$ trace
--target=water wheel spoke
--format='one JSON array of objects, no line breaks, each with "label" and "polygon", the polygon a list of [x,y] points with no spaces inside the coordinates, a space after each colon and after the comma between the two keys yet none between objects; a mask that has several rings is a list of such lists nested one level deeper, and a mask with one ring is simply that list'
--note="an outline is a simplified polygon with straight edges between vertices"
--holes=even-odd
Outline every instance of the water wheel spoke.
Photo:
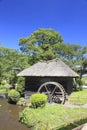
[{"label": "water wheel spoke", "polygon": [[58,94],[62,94],[62,92],[55,91],[57,92],[54,93]]},{"label": "water wheel spoke", "polygon": [[48,93],[45,95],[48,95],[48,102],[52,103],[50,102],[52,102],[52,98],[51,93],[49,89],[50,89],[48,85],[47,87],[45,84],[46,93]]},{"label": "water wheel spoke", "polygon": [[49,94],[50,93],[46,85],[45,84],[45,89],[47,94]]},{"label": "water wheel spoke", "polygon": [[56,85],[51,94],[52,95],[53,95],[56,89]]}]

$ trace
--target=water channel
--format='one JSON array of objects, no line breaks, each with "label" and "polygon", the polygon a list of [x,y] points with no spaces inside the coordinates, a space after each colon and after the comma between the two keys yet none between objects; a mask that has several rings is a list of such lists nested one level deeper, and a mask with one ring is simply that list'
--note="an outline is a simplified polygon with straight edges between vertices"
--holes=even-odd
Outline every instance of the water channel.
[{"label": "water channel", "polygon": [[0,130],[30,130],[26,125],[22,124],[18,121],[19,116],[19,112],[23,110],[23,107],[18,106],[10,104],[7,102],[7,99],[1,98],[0,99]]}]

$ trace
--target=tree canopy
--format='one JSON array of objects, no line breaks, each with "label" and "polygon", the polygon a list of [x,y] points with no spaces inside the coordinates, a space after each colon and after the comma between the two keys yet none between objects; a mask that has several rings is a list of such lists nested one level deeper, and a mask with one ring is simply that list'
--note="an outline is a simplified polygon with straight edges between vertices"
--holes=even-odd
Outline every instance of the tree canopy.
[{"label": "tree canopy", "polygon": [[77,44],[74,44],[64,43],[62,36],[57,32],[55,30],[48,28],[42,28],[38,30],[37,30],[29,36],[25,38],[21,38],[19,41],[20,50],[25,54],[29,56],[30,65],[31,64],[33,64],[37,62],[37,61],[44,60],[51,60],[55,58],[59,58],[66,62],[68,65],[73,66],[78,64],[82,65],[83,59],[86,59],[85,54],[87,54],[87,47],[83,47]]},{"label": "tree canopy", "polygon": [[55,54],[55,49],[54,51],[56,44],[59,44],[63,42],[62,36],[59,33],[52,29],[48,28],[44,29],[46,28],[42,28],[36,31],[32,34],[29,36],[25,38],[21,38],[19,41],[19,45],[21,50],[24,54],[26,54],[31,58],[29,59],[33,60],[32,64],[36,62],[36,61],[43,60],[50,60],[56,57]]},{"label": "tree canopy", "polygon": [[18,51],[13,49],[5,48],[1,46],[0,47],[0,82],[3,78],[3,80],[8,80],[8,82],[14,82],[15,84],[16,80],[17,76],[16,78],[17,71],[18,72],[22,70],[27,67],[29,67],[28,61],[28,57],[24,55]]}]

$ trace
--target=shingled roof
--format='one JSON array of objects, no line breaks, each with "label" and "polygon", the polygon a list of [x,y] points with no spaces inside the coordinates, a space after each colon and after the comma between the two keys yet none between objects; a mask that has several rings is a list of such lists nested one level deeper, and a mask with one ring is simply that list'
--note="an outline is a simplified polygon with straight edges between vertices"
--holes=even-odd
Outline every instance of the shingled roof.
[{"label": "shingled roof", "polygon": [[79,75],[75,72],[68,66],[62,61],[59,59],[56,59],[48,61],[39,62],[26,69],[25,69],[16,76],[24,76],[22,77],[31,76],[38,76],[42,77],[46,76],[57,77],[78,77]]}]

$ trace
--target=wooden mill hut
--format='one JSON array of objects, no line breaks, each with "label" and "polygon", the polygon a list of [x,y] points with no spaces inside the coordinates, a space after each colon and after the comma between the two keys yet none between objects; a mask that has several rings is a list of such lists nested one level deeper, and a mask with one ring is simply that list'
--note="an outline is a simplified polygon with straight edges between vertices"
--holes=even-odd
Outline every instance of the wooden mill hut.
[{"label": "wooden mill hut", "polygon": [[59,59],[54,59],[54,60],[39,62],[26,69],[25,69],[16,76],[21,76],[25,77],[25,90],[32,91],[36,92],[43,83],[50,82],[56,82],[60,84],[61,86],[62,84],[62,86],[68,95],[72,92],[73,88],[73,78],[75,78],[79,76],[76,72],[75,72],[68,66],[62,61]]}]

